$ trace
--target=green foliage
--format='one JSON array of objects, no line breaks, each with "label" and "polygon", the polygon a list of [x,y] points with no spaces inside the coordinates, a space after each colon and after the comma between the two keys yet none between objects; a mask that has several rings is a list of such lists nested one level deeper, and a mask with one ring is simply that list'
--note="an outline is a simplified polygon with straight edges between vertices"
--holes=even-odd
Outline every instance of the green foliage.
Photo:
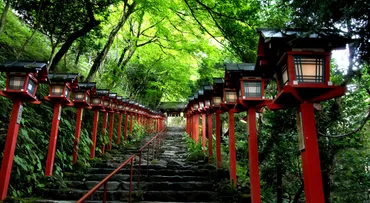
[{"label": "green foliage", "polygon": [[197,143],[187,134],[185,133],[183,136],[183,140],[186,144],[188,151],[186,156],[186,160],[191,162],[206,161],[208,160],[208,157],[206,153],[205,154],[206,149],[203,149],[202,146],[201,142]]}]

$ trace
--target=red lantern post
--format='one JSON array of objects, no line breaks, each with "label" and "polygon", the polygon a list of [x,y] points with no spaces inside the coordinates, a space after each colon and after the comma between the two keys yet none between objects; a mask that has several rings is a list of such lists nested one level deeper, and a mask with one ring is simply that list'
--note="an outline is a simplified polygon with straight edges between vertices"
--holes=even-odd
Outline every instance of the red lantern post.
[{"label": "red lantern post", "polygon": [[41,103],[37,99],[35,95],[38,87],[38,82],[47,82],[47,65],[45,62],[25,61],[17,61],[13,62],[10,62],[0,65],[0,72],[7,72],[6,85],[6,90],[0,91],[0,95],[11,99],[13,103],[12,111],[8,128],[8,132],[6,138],[3,157],[1,165],[0,176],[0,201],[4,200],[7,196],[12,167],[18,134],[23,109],[22,102],[27,102],[37,104]]},{"label": "red lantern post", "polygon": [[[235,129],[234,122],[234,113],[238,112],[234,108],[236,104],[237,96],[236,90],[232,88],[224,88],[223,93],[223,102],[221,106],[228,111],[229,129],[229,156],[230,168],[230,180],[233,186],[236,187],[237,183],[236,170],[236,155],[235,140],[234,127]],[[231,87],[231,85],[229,81],[225,81],[226,87]]]},{"label": "red lantern post", "polygon": [[117,94],[115,93],[110,93],[109,96],[110,102],[111,100],[109,115],[110,119],[109,130],[109,137],[108,150],[111,150],[112,148],[113,137],[114,119],[114,115],[117,110]]},{"label": "red lantern post", "polygon": [[[313,104],[319,102],[344,95],[346,90],[345,87],[334,86],[330,80],[330,60],[331,50],[336,49],[344,49],[348,40],[338,35],[328,34],[324,30],[320,30],[320,33],[305,32],[293,30],[287,30],[283,32],[276,30],[259,29],[260,39],[258,49],[257,70],[271,75],[275,74],[278,88],[278,93],[272,103],[268,105],[269,109],[276,110],[292,107],[298,107],[297,115],[297,123],[299,146],[301,152],[303,173],[304,177],[304,186],[307,203],[324,203],[324,196],[322,182],[320,162],[317,139]],[[297,36],[306,36],[297,40]]]},{"label": "red lantern post", "polygon": [[256,111],[261,111],[261,108],[265,106],[272,101],[265,99],[264,92],[267,80],[261,78],[261,74],[255,71],[255,64],[241,63],[239,64],[225,64],[225,79],[233,83],[237,90],[238,96],[236,108],[239,112],[242,111],[248,111],[248,127],[249,135],[248,139],[249,159],[250,183],[251,193],[253,203],[261,203],[260,190],[260,182],[258,154],[258,144],[256,122]]},{"label": "red lantern post", "polygon": [[70,95],[71,89],[76,88],[78,83],[77,78],[78,74],[65,74],[59,73],[57,74],[49,74],[49,81],[51,82],[50,87],[50,91],[49,95],[44,97],[47,100],[51,101],[54,105],[54,112],[52,122],[52,126],[50,136],[47,159],[46,163],[45,176],[51,176],[53,171],[54,160],[56,148],[58,132],[59,124],[61,116],[61,109],[62,105],[71,106],[74,104],[70,100]]},{"label": "red lantern post", "polygon": [[215,128],[216,134],[216,158],[217,164],[216,164],[218,168],[221,168],[222,163],[221,150],[221,120],[220,115],[223,111],[221,104],[222,104],[223,96],[223,92],[224,80],[221,78],[215,78],[213,79],[212,96],[210,101],[211,103],[211,107],[210,109],[215,112],[215,116],[216,130]]},{"label": "red lantern post", "polygon": [[99,115],[99,111],[105,112],[106,110],[104,109],[103,100],[105,98],[109,96],[109,90],[103,89],[99,89],[95,91],[95,92],[92,96],[91,103],[92,109],[94,113],[93,123],[92,136],[91,141],[92,139],[92,144],[90,150],[90,158],[94,158],[95,157],[95,153],[97,137],[98,125]]},{"label": "red lantern post", "polygon": [[74,94],[73,101],[74,104],[77,109],[76,118],[75,136],[74,143],[72,157],[72,163],[76,163],[78,156],[78,145],[80,137],[81,125],[83,113],[83,109],[86,108],[91,108],[90,103],[90,94],[95,91],[96,83],[78,83],[78,87],[73,90]]},{"label": "red lantern post", "polygon": [[117,107],[119,116],[118,119],[117,133],[117,137],[116,144],[120,144],[121,140],[121,136],[122,122],[122,114],[124,111],[124,107],[123,98],[120,96],[118,96],[117,99]]}]

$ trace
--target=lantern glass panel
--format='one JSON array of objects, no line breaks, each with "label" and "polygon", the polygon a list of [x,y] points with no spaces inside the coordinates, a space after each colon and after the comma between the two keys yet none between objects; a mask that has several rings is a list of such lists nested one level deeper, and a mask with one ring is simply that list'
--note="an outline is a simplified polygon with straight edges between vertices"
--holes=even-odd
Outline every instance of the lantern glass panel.
[{"label": "lantern glass panel", "polygon": [[280,81],[281,79],[281,85],[283,86],[289,81],[289,77],[288,70],[286,65],[285,64],[282,70],[281,77]]},{"label": "lantern glass panel", "polygon": [[226,102],[228,102],[232,103],[236,102],[237,98],[237,95],[235,91],[229,91],[231,90],[227,91],[226,92]]},{"label": "lantern glass panel", "polygon": [[106,107],[110,107],[110,101],[108,100],[104,100],[103,102],[103,106]]},{"label": "lantern glass panel", "polygon": [[31,79],[28,80],[27,89],[27,93],[28,91],[31,95],[35,95],[36,91],[36,83]]},{"label": "lantern glass panel", "polygon": [[82,101],[83,100],[85,95],[84,92],[76,92],[74,95],[74,100],[77,101]]},{"label": "lantern glass panel", "polygon": [[101,103],[101,98],[93,98],[92,100],[92,104],[96,105],[100,105]]},{"label": "lantern glass panel", "polygon": [[118,107],[119,110],[122,110],[123,109],[123,105],[121,104],[119,104]]},{"label": "lantern glass panel", "polygon": [[199,105],[198,104],[194,104],[193,106],[195,110],[196,108],[196,111],[199,107]]},{"label": "lantern glass panel", "polygon": [[70,89],[67,87],[66,86],[65,93],[65,97],[68,98],[69,98],[70,93]]},{"label": "lantern glass panel", "polygon": [[222,98],[220,97],[213,97],[213,105],[216,106],[220,106],[222,102]]},{"label": "lantern glass panel", "polygon": [[54,96],[63,96],[63,94],[64,86],[62,85],[53,85],[52,87],[52,91],[51,95]]},{"label": "lantern glass panel", "polygon": [[298,56],[294,56],[294,66],[296,79],[298,82],[319,83],[323,83],[324,81],[324,66],[325,62],[324,57],[316,57]]},{"label": "lantern glass panel", "polygon": [[[8,88],[12,90],[19,90],[23,89],[24,84],[25,80],[25,77],[17,76],[9,76],[9,83]],[[30,78],[29,80],[31,80]]]},{"label": "lantern glass panel", "polygon": [[210,106],[210,100],[206,100],[205,102],[205,106],[208,107]]},{"label": "lantern glass panel", "polygon": [[262,97],[262,82],[258,81],[244,81],[244,91],[245,95],[244,96],[248,98],[249,97]]},{"label": "lantern glass panel", "polygon": [[112,108],[116,108],[116,103],[112,103]]},{"label": "lantern glass panel", "polygon": [[85,98],[85,100],[88,104],[90,102],[90,98],[88,94],[86,92]]},{"label": "lantern glass panel", "polygon": [[203,102],[199,102],[199,104],[200,108],[204,108],[204,103]]}]

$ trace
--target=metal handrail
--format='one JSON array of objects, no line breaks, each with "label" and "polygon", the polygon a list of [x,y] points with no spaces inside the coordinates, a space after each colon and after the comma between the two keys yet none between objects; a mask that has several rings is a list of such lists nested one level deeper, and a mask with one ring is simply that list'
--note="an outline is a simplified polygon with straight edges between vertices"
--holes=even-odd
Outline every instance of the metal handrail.
[{"label": "metal handrail", "polygon": [[[107,202],[106,201],[107,195],[107,186],[109,179],[117,173],[125,166],[130,162],[130,181],[129,198],[129,202],[131,202],[132,187],[133,167],[134,160],[137,155],[135,154],[131,156],[123,163],[111,173],[101,181],[87,193],[75,203],[81,203],[85,201],[104,185],[103,203]],[[139,171],[138,181],[138,185],[140,184],[140,180],[141,160],[142,152],[147,146],[148,148],[147,173],[148,172],[149,152],[150,147],[151,143],[153,146],[152,148],[153,156],[154,159],[154,150],[156,150],[156,154],[159,150],[160,146],[162,137],[165,130],[164,128],[162,131],[161,131],[155,136],[146,143],[138,150],[139,156],[139,166],[138,173]],[[157,144],[156,149],[154,149],[155,142],[156,140]]]},{"label": "metal handrail", "polygon": [[143,152],[144,149],[147,148],[147,162],[146,175],[148,176],[149,167],[150,151],[150,147],[152,144],[152,156],[154,160],[155,156],[156,155],[157,155],[160,148],[161,142],[163,138],[164,132],[166,129],[165,127],[164,129],[151,139],[138,150],[139,163],[139,167],[138,172],[139,173],[138,180],[138,186],[140,186],[141,167],[142,156]]},{"label": "metal handrail", "polygon": [[133,155],[129,158],[116,169],[106,177],[93,188],[75,203],[81,203],[85,201],[99,189],[104,183],[104,189],[103,202],[105,203],[106,201],[107,184],[109,179],[114,175],[119,172],[122,168],[130,162],[130,183],[129,198],[129,202],[131,202],[132,181],[132,179],[133,161],[136,156],[137,155]]}]

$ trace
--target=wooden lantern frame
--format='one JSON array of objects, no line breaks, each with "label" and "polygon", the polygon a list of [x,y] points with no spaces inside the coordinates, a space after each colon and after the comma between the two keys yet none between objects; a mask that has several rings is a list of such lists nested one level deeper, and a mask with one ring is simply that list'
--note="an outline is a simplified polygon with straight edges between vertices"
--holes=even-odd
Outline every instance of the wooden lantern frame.
[{"label": "wooden lantern frame", "polygon": [[[6,72],[6,86],[4,90],[0,91],[0,95],[8,98],[14,100],[19,100],[35,104],[40,104],[41,102],[37,99],[36,95],[38,88],[39,83],[45,83],[48,81],[47,62],[37,61],[25,61],[19,60],[21,61],[9,61],[1,65],[0,66],[0,71]],[[21,89],[10,89],[10,79],[13,77],[18,77],[22,78],[23,84]],[[28,90],[29,85],[31,84],[32,81],[34,87],[33,89],[33,93],[30,93]]]},{"label": "wooden lantern frame", "polygon": [[[93,95],[96,90],[96,83],[94,82],[91,82],[87,83],[79,83],[75,89],[73,91],[73,97],[72,101],[76,107],[89,108],[91,108],[90,102],[92,99],[91,95]],[[83,95],[82,99],[77,99],[77,95],[79,94],[81,94]]]}]

